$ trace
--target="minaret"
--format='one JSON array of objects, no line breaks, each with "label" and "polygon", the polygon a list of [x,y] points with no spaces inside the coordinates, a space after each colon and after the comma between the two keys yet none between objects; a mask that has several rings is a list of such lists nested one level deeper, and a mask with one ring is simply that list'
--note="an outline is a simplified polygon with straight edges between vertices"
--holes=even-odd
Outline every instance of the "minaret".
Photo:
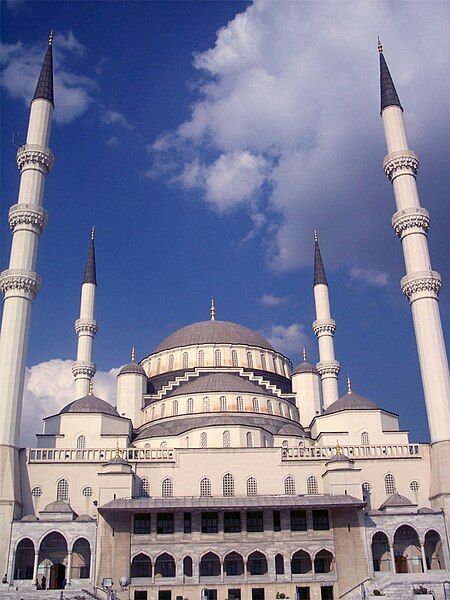
[{"label": "minaret", "polygon": [[450,510],[450,434],[450,395],[448,366],[438,303],[438,296],[441,285],[441,278],[438,272],[432,270],[427,243],[427,236],[430,220],[428,212],[420,204],[416,181],[419,164],[418,156],[409,147],[403,117],[403,110],[383,54],[383,48],[378,40],[380,64],[381,111],[388,154],[384,159],[383,168],[393,187],[397,210],[392,219],[393,230],[401,240],[407,275],[401,279],[402,292],[409,300],[412,312],[431,440],[432,479],[430,496],[435,506],[443,508],[447,502],[446,513]]},{"label": "minaret", "polygon": [[318,340],[319,352],[319,361],[316,366],[322,381],[323,407],[325,409],[339,397],[338,388],[338,375],[340,370],[340,366],[339,362],[335,360],[334,345],[334,333],[336,328],[336,324],[331,315],[328,286],[318,241],[317,232],[314,232],[314,245],[315,249],[314,260],[314,295],[316,311],[316,320],[313,324],[313,330]]},{"label": "minaret", "polygon": [[53,166],[54,156],[48,147],[54,106],[52,56],[53,33],[49,35],[48,46],[31,106],[26,143],[17,150],[17,163],[20,173],[18,202],[9,209],[9,224],[12,231],[12,241],[9,266],[0,276],[0,290],[5,294],[0,342],[0,466],[0,570],[6,574],[6,556],[11,524],[14,517],[20,516],[21,501],[18,468],[18,450],[24,381],[32,304],[40,288],[40,279],[35,270],[39,237],[47,224],[47,214],[43,206],[45,179]]},{"label": "minaret", "polygon": [[94,318],[95,300],[95,296],[97,284],[95,259],[95,228],[92,226],[91,235],[91,239],[83,279],[81,290],[80,313],[80,318],[75,321],[75,328],[78,338],[77,360],[72,368],[72,372],[75,378],[75,397],[76,399],[86,396],[89,391],[90,382],[94,376],[96,371],[96,367],[92,360],[92,351],[94,338],[97,332],[98,328],[97,322]]}]

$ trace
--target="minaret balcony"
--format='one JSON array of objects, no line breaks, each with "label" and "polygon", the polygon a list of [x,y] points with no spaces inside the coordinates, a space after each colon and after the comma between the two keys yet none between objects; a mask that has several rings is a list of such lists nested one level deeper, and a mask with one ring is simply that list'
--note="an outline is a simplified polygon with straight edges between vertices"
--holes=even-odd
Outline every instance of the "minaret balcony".
[{"label": "minaret balcony", "polygon": [[29,231],[37,235],[41,235],[47,225],[48,217],[47,211],[41,206],[37,204],[20,203],[11,206],[8,217],[10,229],[13,231],[24,230]]},{"label": "minaret balcony", "polygon": [[430,217],[428,211],[421,207],[414,207],[401,210],[395,213],[392,218],[392,226],[397,236],[402,239],[407,235],[414,233],[426,234],[428,232],[430,223]]},{"label": "minaret balcony", "polygon": [[4,293],[5,298],[18,297],[33,301],[40,290],[41,280],[38,274],[33,271],[29,271],[24,269],[10,269],[3,271],[0,276],[0,291]]},{"label": "minaret balcony", "polygon": [[410,303],[421,298],[433,298],[437,300],[442,283],[440,273],[430,270],[428,271],[421,271],[410,273],[401,279],[401,288],[403,293],[408,299]]},{"label": "minaret balcony", "polygon": [[416,177],[419,169],[419,158],[415,152],[408,150],[401,150],[390,153],[386,156],[383,162],[383,168],[387,177],[388,177],[391,182],[397,177],[401,175],[411,175]]},{"label": "minaret balcony", "polygon": [[323,335],[334,335],[336,328],[336,322],[332,319],[319,319],[314,321],[312,325],[313,330],[316,336],[319,337]]},{"label": "minaret balcony", "polygon": [[22,172],[27,169],[32,169],[37,170],[46,175],[50,172],[54,164],[54,155],[48,147],[35,144],[26,144],[19,147],[16,158],[18,168]]}]

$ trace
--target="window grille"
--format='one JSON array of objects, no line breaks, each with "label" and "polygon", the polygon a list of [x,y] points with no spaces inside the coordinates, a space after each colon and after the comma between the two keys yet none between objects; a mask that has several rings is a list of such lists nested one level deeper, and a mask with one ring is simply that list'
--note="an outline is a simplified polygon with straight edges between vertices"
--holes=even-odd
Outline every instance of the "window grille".
[{"label": "window grille", "polygon": [[361,435],[361,445],[368,445],[370,444],[370,440],[369,433],[367,432],[363,432]]},{"label": "window grille", "polygon": [[147,513],[134,513],[134,528],[133,530],[135,534],[151,534],[151,514]]},{"label": "window grille", "polygon": [[188,398],[187,401],[187,413],[193,413],[193,407],[194,405],[193,398]]},{"label": "window grille", "polygon": [[220,399],[220,410],[222,411],[226,411],[227,409],[227,400],[225,396],[221,396]]},{"label": "window grille", "polygon": [[251,352],[247,352],[247,361],[248,367],[253,368],[253,357]]},{"label": "window grille", "polygon": [[259,402],[258,398],[253,398],[252,401],[253,411],[255,412],[259,412],[260,408],[259,407]]},{"label": "window grille", "polygon": [[69,496],[69,485],[67,480],[66,479],[62,479],[58,482],[57,487],[57,500],[60,500],[67,501]]},{"label": "window grille", "polygon": [[329,515],[327,510],[313,510],[312,514],[313,518],[313,530],[317,531],[324,530],[329,530],[330,528],[329,519]]},{"label": "window grille", "polygon": [[209,397],[205,397],[204,399],[203,397],[203,412],[209,412],[210,410],[210,401]]},{"label": "window grille", "polygon": [[295,481],[294,477],[290,476],[287,476],[284,481],[284,493],[287,495],[294,495],[295,493]]},{"label": "window grille", "polygon": [[416,480],[412,480],[414,481],[411,481],[409,486],[410,488],[413,492],[417,492],[419,490],[420,486],[419,482]]},{"label": "window grille", "polygon": [[173,495],[173,483],[172,479],[168,478],[165,478],[162,482],[162,496],[165,497],[172,497]]},{"label": "window grille", "polygon": [[204,365],[204,357],[205,357],[203,349],[198,352],[198,366],[203,367]]},{"label": "window grille", "polygon": [[205,477],[200,481],[200,496],[211,496],[211,482],[209,478]]},{"label": "window grille", "polygon": [[215,366],[221,366],[221,351],[217,349],[216,351],[215,349],[214,356]]},{"label": "window grille", "polygon": [[253,436],[251,432],[247,432],[246,435],[246,443],[247,447],[253,447]]},{"label": "window grille", "polygon": [[316,477],[312,475],[307,478],[307,494],[318,494],[318,482]]},{"label": "window grille", "polygon": [[201,448],[207,448],[207,434],[206,432],[202,432],[200,438],[200,444]]},{"label": "window grille", "polygon": [[82,493],[85,498],[88,498],[92,497],[93,493],[93,491],[92,487],[88,486],[83,489]]},{"label": "window grille", "polygon": [[172,414],[174,415],[178,415],[179,409],[179,405],[177,400],[176,399],[173,403],[172,408]]},{"label": "window grille", "polygon": [[290,510],[290,523],[291,531],[307,531],[307,522],[306,511],[300,510]]},{"label": "window grille", "polygon": [[230,431],[227,430],[223,432],[223,447],[230,447],[231,445],[231,436]]},{"label": "window grille", "polygon": [[86,440],[84,435],[80,435],[77,439],[76,444],[77,449],[85,449],[86,447]]},{"label": "window grille", "polygon": [[369,494],[371,491],[372,487],[370,482],[364,482],[362,485],[363,496]]},{"label": "window grille", "polygon": [[261,356],[261,366],[262,370],[266,370],[266,358],[265,354],[262,353]]},{"label": "window grille", "polygon": [[[157,534],[174,534],[174,513],[157,513]],[[164,561],[162,565],[164,571]]]},{"label": "window grille", "polygon": [[237,398],[237,410],[239,411],[243,411],[244,409],[244,407],[243,398],[239,396]]},{"label": "window grille", "polygon": [[168,362],[168,370],[171,371],[173,370],[174,364],[174,356],[172,353],[169,357]]},{"label": "window grille", "polygon": [[396,493],[396,484],[394,475],[393,475],[389,473],[385,476],[384,480],[385,486],[385,490],[386,494],[390,495]]},{"label": "window grille", "polygon": [[235,484],[233,475],[229,473],[228,473],[223,476],[223,495],[226,496],[234,496],[235,494]]},{"label": "window grille", "polygon": [[186,352],[185,351],[182,355],[182,368],[186,369],[187,367],[188,369],[188,353]]},{"label": "window grille", "polygon": [[31,494],[32,492],[32,497],[37,498],[41,497],[42,495],[42,487],[38,486],[37,486],[33,488]]},{"label": "window grille", "polygon": [[257,482],[256,478],[252,477],[251,477],[247,479],[247,495],[249,496],[258,494]]},{"label": "window grille", "polygon": [[138,494],[139,492],[139,497],[149,497],[149,492],[150,488],[148,479],[144,477],[139,482],[139,487]]},{"label": "window grille", "polygon": [[267,410],[269,414],[273,414],[273,404],[271,400],[269,399],[267,402]]},{"label": "window grille", "polygon": [[233,367],[237,367],[238,365],[238,355],[236,350],[232,350],[231,355],[232,365]]}]

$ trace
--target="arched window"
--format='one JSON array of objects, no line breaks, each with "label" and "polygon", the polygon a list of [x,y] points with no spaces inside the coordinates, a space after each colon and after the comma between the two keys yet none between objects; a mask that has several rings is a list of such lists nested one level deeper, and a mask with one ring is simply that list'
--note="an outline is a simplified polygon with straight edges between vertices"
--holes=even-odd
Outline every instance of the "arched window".
[{"label": "arched window", "polygon": [[131,566],[131,578],[140,578],[145,577],[147,578],[152,576],[151,560],[146,554],[140,553],[132,559]]},{"label": "arched window", "polygon": [[28,538],[24,538],[18,543],[15,554],[14,574],[13,577],[17,580],[33,580],[33,563],[35,555],[35,547],[33,541]]},{"label": "arched window", "polygon": [[282,448],[288,448],[289,444],[287,440],[283,440],[282,444]]},{"label": "arched window", "polygon": [[209,397],[204,397],[203,400],[203,412],[209,412],[210,410],[210,401]]},{"label": "arched window", "polygon": [[269,400],[271,399],[267,400],[267,411],[269,414],[273,414],[273,404],[271,400]]},{"label": "arched window", "polygon": [[205,357],[204,350],[200,350],[198,353],[198,365],[199,367],[203,367],[204,365],[204,359]]},{"label": "arched window", "polygon": [[165,404],[163,404],[165,403],[161,404],[160,413],[162,419],[165,415]]},{"label": "arched window", "polygon": [[264,353],[261,353],[261,366],[262,370],[266,370],[266,357]]},{"label": "arched window", "polygon": [[172,497],[173,495],[173,483],[172,479],[168,478],[165,478],[162,482],[162,496],[165,497]]},{"label": "arched window", "polygon": [[209,478],[205,477],[201,479],[200,484],[200,496],[211,496],[211,482]]},{"label": "arched window", "polygon": [[93,493],[93,491],[92,487],[88,486],[83,489],[82,493],[85,498],[88,498],[92,497]]},{"label": "arched window", "polygon": [[185,447],[188,448],[189,448],[189,436],[186,436],[185,441]]},{"label": "arched window", "polygon": [[184,369],[188,368],[188,352],[183,352],[182,357],[182,368]]},{"label": "arched window", "polygon": [[287,495],[294,495],[295,493],[295,481],[294,477],[290,476],[287,476],[284,481],[284,493]]},{"label": "arched window", "polygon": [[42,488],[41,486],[37,486],[33,488],[31,492],[33,498],[40,498],[42,495]]},{"label": "arched window", "polygon": [[418,481],[416,480],[414,480],[410,482],[409,486],[412,491],[416,493],[417,493],[420,487],[420,485]]},{"label": "arched window", "polygon": [[307,494],[318,494],[318,483],[317,478],[313,475],[312,475],[307,478]]},{"label": "arched window", "polygon": [[183,559],[183,575],[186,577],[192,577],[193,575],[193,562],[191,557],[186,555]]},{"label": "arched window", "polygon": [[200,444],[201,448],[207,448],[207,434],[206,432],[202,432],[200,438]]},{"label": "arched window", "polygon": [[239,366],[238,365],[238,355],[236,350],[232,350],[231,355],[232,366],[235,367]]},{"label": "arched window", "polygon": [[248,367],[253,368],[253,357],[251,352],[247,352],[247,361]]},{"label": "arched window", "polygon": [[221,361],[222,363],[221,356],[221,351],[218,349],[216,349],[214,353],[214,360],[215,366],[221,366]]},{"label": "arched window", "polygon": [[222,411],[226,411],[227,409],[227,400],[225,396],[221,396],[220,399],[220,410]]},{"label": "arched window", "polygon": [[76,445],[77,449],[85,449],[86,447],[86,440],[84,435],[80,435],[77,439],[76,441]]},{"label": "arched window", "polygon": [[160,448],[165,448],[167,447],[167,443],[166,441],[162,441],[160,444]]},{"label": "arched window", "polygon": [[279,402],[278,405],[279,414],[282,416],[284,415],[283,408],[283,406],[281,402]]},{"label": "arched window", "polygon": [[155,576],[157,579],[162,578],[172,578],[176,577],[176,567],[174,558],[168,553],[165,552],[158,556],[155,562]]},{"label": "arched window", "polygon": [[172,414],[174,415],[178,415],[179,409],[179,405],[177,400],[175,400],[172,405]]},{"label": "arched window", "polygon": [[372,487],[370,482],[364,482],[362,485],[363,497],[369,495],[371,492]]},{"label": "arched window", "polygon": [[151,420],[154,420],[155,418],[155,407],[152,407],[151,414]]},{"label": "arched window", "polygon": [[156,369],[156,373],[159,374],[161,369],[161,358],[158,358],[157,360]]},{"label": "arched window", "polygon": [[369,433],[367,432],[363,432],[361,435],[361,445],[368,445],[370,444],[370,440]]},{"label": "arched window", "polygon": [[67,501],[69,497],[69,485],[67,480],[66,479],[62,479],[58,481],[57,488],[57,500],[60,500]]},{"label": "arched window", "polygon": [[424,545],[427,569],[430,570],[444,570],[445,568],[444,548],[439,534],[434,530],[428,530],[425,536]]},{"label": "arched window", "polygon": [[246,482],[247,494],[249,496],[258,494],[257,482],[256,478],[252,477],[249,477]]},{"label": "arched window", "polygon": [[144,446],[145,449],[147,449],[151,447],[150,443],[146,443]]},{"label": "arched window", "polygon": [[375,572],[386,571],[391,571],[391,562],[389,542],[385,533],[381,532],[378,532],[373,535],[371,544],[372,548],[372,553],[373,567]]},{"label": "arched window", "polygon": [[394,475],[390,473],[388,473],[384,478],[385,490],[386,494],[391,495],[396,493],[396,484]]},{"label": "arched window", "polygon": [[223,477],[223,495],[226,496],[234,496],[235,494],[235,484],[233,475],[229,473],[226,473]]},{"label": "arched window", "polygon": [[246,443],[247,447],[253,447],[253,436],[251,432],[247,432],[246,435]]},{"label": "arched window", "polygon": [[189,413],[193,413],[193,409],[194,403],[193,398],[188,398],[187,401],[187,409],[186,411],[189,415]]},{"label": "arched window", "polygon": [[332,553],[328,551],[323,549],[318,552],[315,557],[314,562],[314,573],[328,573],[332,571],[333,567],[333,557]]},{"label": "arched window", "polygon": [[140,479],[139,484],[139,489],[138,491],[139,497],[149,497],[150,488],[148,479],[144,477]]},{"label": "arched window", "polygon": [[230,447],[231,445],[231,436],[230,431],[227,430],[223,432],[223,447]]},{"label": "arched window", "polygon": [[259,402],[258,398],[254,398],[252,399],[252,403],[253,411],[255,412],[259,412],[260,410],[259,406]]},{"label": "arched window", "polygon": [[243,411],[244,409],[244,407],[243,398],[239,396],[237,398],[237,411]]},{"label": "arched window", "polygon": [[298,574],[306,574],[312,572],[312,563],[310,555],[306,551],[302,550],[298,550],[292,557],[291,562],[291,573],[295,575]]},{"label": "arched window", "polygon": [[171,371],[173,370],[174,364],[174,356],[172,353],[170,356],[169,354],[168,365],[168,370]]},{"label": "arched window", "polygon": [[277,362],[275,356],[273,356],[272,359],[273,366],[273,370],[276,374],[278,372],[277,369]]}]

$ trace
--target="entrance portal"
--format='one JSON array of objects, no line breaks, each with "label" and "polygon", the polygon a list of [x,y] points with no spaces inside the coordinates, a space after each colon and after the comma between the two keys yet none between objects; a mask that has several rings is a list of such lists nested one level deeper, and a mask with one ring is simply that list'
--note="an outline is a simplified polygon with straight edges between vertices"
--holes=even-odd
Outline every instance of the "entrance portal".
[{"label": "entrance portal", "polygon": [[58,563],[51,566],[50,573],[50,579],[48,589],[63,589],[63,584],[65,580],[65,575],[66,569],[65,565],[61,564],[62,563]]}]

